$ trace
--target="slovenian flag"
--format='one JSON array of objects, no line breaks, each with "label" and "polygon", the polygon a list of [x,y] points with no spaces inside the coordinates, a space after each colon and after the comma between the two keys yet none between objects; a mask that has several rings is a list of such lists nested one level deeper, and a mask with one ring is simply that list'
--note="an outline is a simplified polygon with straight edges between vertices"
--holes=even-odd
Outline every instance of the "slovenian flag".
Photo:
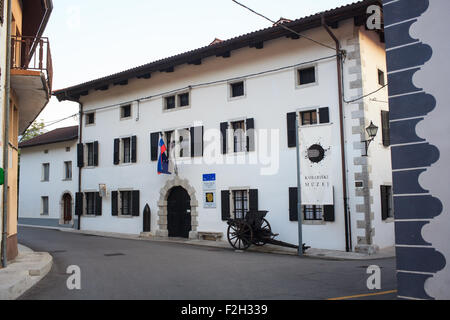
[{"label": "slovenian flag", "polygon": [[167,149],[162,136],[160,138],[159,144],[159,148],[158,169],[158,174],[171,174],[171,172],[169,172],[169,160],[167,152]]}]

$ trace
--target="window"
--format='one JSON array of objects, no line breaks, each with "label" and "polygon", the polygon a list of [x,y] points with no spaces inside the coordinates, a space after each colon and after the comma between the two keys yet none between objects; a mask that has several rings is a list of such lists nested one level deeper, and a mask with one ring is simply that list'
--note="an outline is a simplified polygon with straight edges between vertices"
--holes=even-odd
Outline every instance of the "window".
[{"label": "window", "polygon": [[383,71],[379,69],[378,70],[378,81],[379,85],[384,86],[385,84],[385,75]]},{"label": "window", "polygon": [[72,178],[72,163],[71,161],[68,161],[64,162],[64,174],[65,180],[71,180]]},{"label": "window", "polygon": [[170,97],[165,97],[165,109],[167,110],[174,109],[176,106],[176,97],[174,96],[168,96]]},{"label": "window", "polygon": [[132,192],[130,191],[121,191],[120,194],[120,214],[126,216],[131,216],[132,214]]},{"label": "window", "polygon": [[118,138],[114,140],[114,165],[134,163],[138,162],[137,161],[137,136]]},{"label": "window", "polygon": [[44,163],[42,166],[43,169],[42,174],[42,181],[48,182],[49,180],[49,176],[50,164],[48,163]]},{"label": "window", "polygon": [[90,113],[86,114],[86,125],[90,125],[95,124],[95,113]]},{"label": "window", "polygon": [[310,125],[317,124],[317,112],[316,110],[312,110],[310,111],[305,111],[300,113],[301,119],[301,125]]},{"label": "window", "polygon": [[190,157],[191,156],[190,151],[190,128],[185,128],[187,129],[183,129],[177,130],[178,141],[178,145],[177,154],[180,158],[186,157]]},{"label": "window", "polygon": [[172,110],[176,108],[188,107],[190,104],[190,92],[182,92],[184,93],[180,93],[173,95],[164,97],[164,110]]},{"label": "window", "polygon": [[178,96],[179,102],[179,106],[182,107],[189,106],[189,93],[183,93]]},{"label": "window", "polygon": [[307,220],[317,220],[322,221],[323,219],[323,206],[310,205],[306,205],[302,207],[304,214],[304,219]]},{"label": "window", "polygon": [[244,82],[242,81],[234,83],[232,83],[230,84],[230,88],[231,98],[237,97],[244,96],[245,92],[244,87]]},{"label": "window", "polygon": [[389,218],[394,218],[393,201],[392,186],[385,185],[381,185],[380,187],[381,195],[381,206],[382,220],[386,220]]},{"label": "window", "polygon": [[126,105],[121,107],[121,119],[130,118],[131,116],[131,105]]},{"label": "window", "polygon": [[245,121],[235,121],[237,122],[232,122],[231,125],[233,132],[233,151],[236,152],[244,152],[247,150],[246,145],[246,134]]},{"label": "window", "polygon": [[312,66],[314,67],[310,67],[297,70],[297,85],[300,86],[316,83],[316,67]]},{"label": "window", "polygon": [[49,213],[49,198],[46,196],[45,196],[41,197],[42,212],[41,215],[48,215]]},{"label": "window", "polygon": [[234,190],[233,189],[232,194],[233,200],[232,198],[233,208],[234,218],[241,218],[243,219],[248,210],[248,191],[246,190]]},{"label": "window", "polygon": [[177,158],[191,157],[190,142],[190,137],[191,135],[190,128],[184,128],[182,129],[177,129],[173,131],[168,131],[164,133],[164,138],[167,150],[168,158],[174,155]]},{"label": "window", "polygon": [[96,142],[91,142],[84,144],[80,144],[82,143],[77,144],[77,166],[80,168],[84,167],[87,162],[87,167],[94,167],[98,166],[99,145],[98,141],[94,141]]},{"label": "window", "polygon": [[96,193],[92,192],[87,192],[86,194],[85,192],[86,202],[86,209],[85,214],[88,215],[95,215],[96,209],[96,202],[97,200]]},{"label": "window", "polygon": [[130,138],[123,138],[122,141],[122,148],[123,152],[122,157],[122,163],[130,163],[131,161],[131,148],[130,144],[131,144]]},{"label": "window", "polygon": [[49,152],[49,150],[44,150],[44,154],[48,154]]},{"label": "window", "polygon": [[66,152],[70,152],[71,148],[70,147],[66,147]]},{"label": "window", "polygon": [[88,167],[92,167],[95,166],[94,157],[94,143],[88,143],[86,144],[87,150],[87,163]]}]

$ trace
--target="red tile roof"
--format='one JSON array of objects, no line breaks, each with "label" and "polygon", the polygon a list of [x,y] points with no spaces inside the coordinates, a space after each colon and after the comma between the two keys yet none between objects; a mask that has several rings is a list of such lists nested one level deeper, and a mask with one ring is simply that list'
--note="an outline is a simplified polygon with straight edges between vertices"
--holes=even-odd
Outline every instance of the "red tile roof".
[{"label": "red tile roof", "polygon": [[26,141],[20,143],[18,148],[24,148],[42,145],[50,144],[67,141],[74,140],[78,139],[78,126],[73,126],[69,127],[59,128],[49,132],[43,134]]}]

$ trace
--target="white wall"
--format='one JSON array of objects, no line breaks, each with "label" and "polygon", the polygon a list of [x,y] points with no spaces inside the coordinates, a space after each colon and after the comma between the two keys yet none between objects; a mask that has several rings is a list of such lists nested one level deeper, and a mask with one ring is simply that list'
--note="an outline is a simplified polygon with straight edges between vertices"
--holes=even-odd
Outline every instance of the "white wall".
[{"label": "white wall", "polygon": [[[74,203],[78,180],[78,173],[76,159],[76,140],[26,148],[21,149],[20,164],[19,197],[19,218],[61,219],[62,213],[62,207],[61,203],[63,195],[67,192],[71,194]],[[41,215],[41,196],[49,196],[49,212],[48,216]],[[65,180],[64,165],[64,161],[72,161],[72,180],[69,181]],[[50,163],[50,178],[48,182],[42,181],[42,163]],[[66,147],[70,147],[70,152],[66,152]],[[48,154],[43,152],[48,149]],[[74,206],[72,212],[74,217]]]},{"label": "white wall", "polygon": [[[180,127],[188,127],[201,124],[207,130],[212,128],[218,130],[221,122],[242,117],[255,118],[255,129],[278,129],[277,143],[278,143],[279,170],[274,175],[264,176],[259,172],[266,165],[180,165],[179,176],[188,180],[195,189],[199,204],[198,231],[218,231],[226,233],[226,223],[221,221],[221,208],[220,191],[233,187],[248,187],[259,190],[259,209],[269,210],[268,218],[274,232],[280,234],[279,240],[297,243],[297,222],[289,222],[288,201],[288,187],[296,187],[296,157],[295,148],[287,148],[286,114],[299,109],[324,106],[330,108],[330,119],[333,124],[333,153],[334,161],[332,178],[335,183],[335,222],[322,225],[303,225],[303,241],[312,247],[345,250],[344,220],[339,139],[339,123],[336,58],[318,62],[318,85],[297,89],[295,85],[295,72],[293,68],[261,76],[246,78],[246,98],[231,101],[227,99],[228,88],[226,83],[191,89],[191,109],[162,112],[163,99],[159,97],[133,104],[133,119],[121,121],[119,107],[96,110],[96,125],[83,128],[83,142],[99,141],[99,167],[83,169],[82,191],[97,190],[99,183],[106,183],[109,192],[121,188],[132,188],[140,191],[140,211],[148,203],[152,212],[152,231],[157,229],[157,202],[161,196],[159,192],[170,176],[157,176],[156,162],[150,162],[150,133]],[[231,58],[227,59],[212,57],[203,60],[201,66],[183,65],[175,68],[175,73],[153,73],[151,79],[131,79],[127,86],[112,86],[106,91],[90,91],[88,96],[81,97],[85,112],[99,108],[200,83],[231,78],[310,61],[336,53],[332,50],[314,44],[305,39],[295,40],[282,38],[264,43],[264,49],[245,48],[231,52]],[[82,229],[132,233],[142,232],[142,216],[134,218],[111,217],[111,194],[103,202],[103,215],[99,217],[82,217]],[[113,166],[113,139],[137,134],[137,164]],[[217,209],[204,209],[202,198],[202,175],[206,173],[217,173]],[[353,38],[353,21],[347,21],[334,31],[340,39]],[[331,46],[335,45],[324,30],[318,29],[305,33]],[[230,154],[220,158],[225,161],[236,160],[236,156]],[[354,169],[350,164],[348,169],[351,174]]]}]

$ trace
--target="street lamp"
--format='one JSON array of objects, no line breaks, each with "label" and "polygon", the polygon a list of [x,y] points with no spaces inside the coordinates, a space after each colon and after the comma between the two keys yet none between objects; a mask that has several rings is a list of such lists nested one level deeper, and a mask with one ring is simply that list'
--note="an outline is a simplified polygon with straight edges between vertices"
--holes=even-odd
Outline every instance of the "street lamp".
[{"label": "street lamp", "polygon": [[379,128],[373,124],[372,120],[370,124],[366,129],[367,133],[368,133],[369,139],[367,140],[361,141],[365,143],[365,154],[362,156],[368,156],[368,148],[371,142],[373,141],[377,134]]}]

